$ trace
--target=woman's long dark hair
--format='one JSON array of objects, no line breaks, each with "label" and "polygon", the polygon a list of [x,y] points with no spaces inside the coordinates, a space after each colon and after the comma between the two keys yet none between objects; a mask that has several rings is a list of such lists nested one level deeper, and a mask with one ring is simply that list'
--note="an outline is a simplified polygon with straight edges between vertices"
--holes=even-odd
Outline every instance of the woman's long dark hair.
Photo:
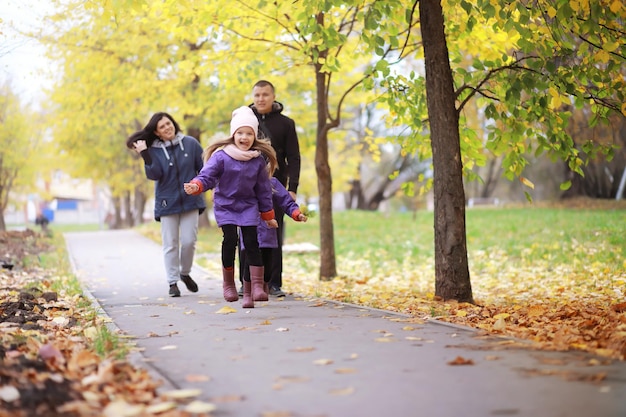
[{"label": "woman's long dark hair", "polygon": [[158,123],[163,117],[167,117],[171,121],[175,128],[175,134],[177,134],[181,131],[179,125],[171,115],[165,112],[158,112],[153,114],[146,126],[141,130],[137,131],[127,138],[126,145],[129,149],[134,149],[133,145],[136,141],[141,140],[145,140],[148,148],[152,146],[153,142],[158,139],[155,133]]}]

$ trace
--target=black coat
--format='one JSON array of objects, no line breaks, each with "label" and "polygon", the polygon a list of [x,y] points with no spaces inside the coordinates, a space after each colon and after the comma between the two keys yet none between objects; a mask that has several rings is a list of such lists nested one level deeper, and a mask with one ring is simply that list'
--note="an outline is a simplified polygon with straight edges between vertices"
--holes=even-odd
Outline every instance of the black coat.
[{"label": "black coat", "polygon": [[256,107],[252,104],[250,106],[259,120],[259,130],[262,131],[265,137],[270,139],[272,146],[275,150],[278,162],[278,168],[274,175],[287,190],[291,192],[297,193],[299,182],[301,163],[299,144],[294,121],[290,118],[282,114],[283,106],[281,103],[274,101],[271,112],[262,115],[257,112]]}]

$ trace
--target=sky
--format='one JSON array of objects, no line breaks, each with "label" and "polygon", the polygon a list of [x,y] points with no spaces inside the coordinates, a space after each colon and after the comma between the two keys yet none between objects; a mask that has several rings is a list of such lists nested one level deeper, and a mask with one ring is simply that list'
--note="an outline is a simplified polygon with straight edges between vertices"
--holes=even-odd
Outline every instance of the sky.
[{"label": "sky", "polygon": [[35,29],[40,24],[44,15],[52,11],[48,0],[3,0],[0,9],[0,85],[9,84],[14,92],[26,103],[37,104],[43,96],[42,89],[52,86],[49,77],[41,73],[49,68],[50,64],[45,57],[45,49],[35,40],[24,37],[18,31],[26,31]]}]

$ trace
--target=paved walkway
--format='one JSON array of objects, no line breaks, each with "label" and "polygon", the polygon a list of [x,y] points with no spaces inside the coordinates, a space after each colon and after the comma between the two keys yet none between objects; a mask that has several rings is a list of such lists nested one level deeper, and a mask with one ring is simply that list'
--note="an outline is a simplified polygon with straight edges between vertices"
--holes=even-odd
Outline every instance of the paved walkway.
[{"label": "paved walkway", "polygon": [[[75,272],[106,313],[123,333],[134,336],[141,353],[141,364],[166,382],[163,389],[201,389],[198,399],[215,403],[218,408],[214,416],[263,417],[410,417],[414,416],[453,417],[517,416],[526,417],[626,417],[626,363],[620,362],[590,367],[590,356],[580,353],[540,352],[517,348],[507,339],[479,336],[472,330],[433,322],[421,323],[402,315],[334,303],[303,299],[290,296],[281,301],[271,297],[269,302],[257,303],[255,309],[242,309],[239,302],[227,303],[222,298],[220,279],[197,268],[191,273],[201,287],[199,293],[191,294],[181,285],[182,298],[168,298],[160,246],[133,230],[67,233],[65,238]],[[223,307],[232,307],[235,311],[229,314],[219,314]],[[474,364],[450,365],[455,359],[459,362],[470,361]],[[601,382],[590,382],[605,374]]]}]

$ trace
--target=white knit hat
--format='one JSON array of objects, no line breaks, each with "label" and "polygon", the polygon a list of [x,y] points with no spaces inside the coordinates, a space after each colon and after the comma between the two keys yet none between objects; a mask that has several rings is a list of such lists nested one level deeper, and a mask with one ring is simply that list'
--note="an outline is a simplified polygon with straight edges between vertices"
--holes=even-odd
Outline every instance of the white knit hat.
[{"label": "white knit hat", "polygon": [[255,137],[259,138],[258,137],[258,129],[259,123],[257,118],[251,108],[244,106],[235,109],[232,113],[232,117],[230,125],[230,135],[233,136],[236,130],[240,128],[245,126],[250,127],[254,130]]}]

